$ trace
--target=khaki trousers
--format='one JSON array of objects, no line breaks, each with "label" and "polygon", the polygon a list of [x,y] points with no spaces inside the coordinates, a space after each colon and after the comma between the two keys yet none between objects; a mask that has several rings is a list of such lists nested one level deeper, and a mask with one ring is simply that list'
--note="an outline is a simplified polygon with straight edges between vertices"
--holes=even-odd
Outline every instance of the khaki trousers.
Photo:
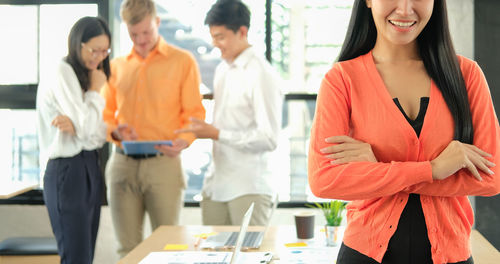
[{"label": "khaki trousers", "polygon": [[183,204],[184,191],[186,184],[179,157],[172,158],[165,156],[160,156],[144,159],[134,159],[119,153],[113,152],[106,166],[106,175],[108,190],[108,199],[115,232],[119,245],[118,252],[122,258],[143,240],[143,222],[146,211],[149,215],[153,231],[160,225],[177,225],[179,221],[180,211]]},{"label": "khaki trousers", "polygon": [[204,225],[241,225],[244,215],[248,209],[252,202],[254,202],[254,208],[250,222],[250,225],[257,225],[266,226],[269,220],[273,203],[271,195],[250,194],[241,196],[226,202],[213,201],[206,197],[204,197],[200,204],[202,211],[202,220]]}]

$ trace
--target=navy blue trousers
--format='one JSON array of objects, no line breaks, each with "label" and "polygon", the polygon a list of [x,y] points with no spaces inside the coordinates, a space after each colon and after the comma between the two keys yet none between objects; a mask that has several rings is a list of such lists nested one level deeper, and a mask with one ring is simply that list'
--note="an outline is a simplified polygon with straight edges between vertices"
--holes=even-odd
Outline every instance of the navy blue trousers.
[{"label": "navy blue trousers", "polygon": [[44,198],[48,211],[51,224],[58,246],[58,251],[62,264],[91,264],[93,260],[96,240],[99,224],[101,205],[101,201],[104,183],[99,164],[98,153],[95,151],[83,151],[73,157],[65,158],[50,159],[47,164],[44,181]]}]

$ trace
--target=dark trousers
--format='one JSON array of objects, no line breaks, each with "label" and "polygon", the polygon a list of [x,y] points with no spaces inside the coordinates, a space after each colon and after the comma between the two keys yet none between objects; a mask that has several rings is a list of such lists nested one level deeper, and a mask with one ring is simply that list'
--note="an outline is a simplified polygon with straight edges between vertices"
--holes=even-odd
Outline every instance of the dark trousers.
[{"label": "dark trousers", "polygon": [[[336,264],[379,264],[378,262],[371,258],[349,247],[342,243],[339,251],[337,260]],[[403,264],[410,263],[414,263],[411,258],[407,260],[409,261],[403,262],[388,262],[385,258],[382,260],[382,264],[391,263]],[[460,262],[452,263],[448,264],[475,264],[471,256],[468,260]],[[421,264],[432,264],[432,262],[425,262]]]},{"label": "dark trousers", "polygon": [[52,159],[48,161],[45,173],[44,182],[44,198],[48,211],[51,224],[58,246],[58,251],[62,264],[91,264],[93,260],[95,246],[99,223],[101,204],[101,199],[103,191],[103,179],[100,171],[98,155],[97,151],[83,151],[73,157]]}]

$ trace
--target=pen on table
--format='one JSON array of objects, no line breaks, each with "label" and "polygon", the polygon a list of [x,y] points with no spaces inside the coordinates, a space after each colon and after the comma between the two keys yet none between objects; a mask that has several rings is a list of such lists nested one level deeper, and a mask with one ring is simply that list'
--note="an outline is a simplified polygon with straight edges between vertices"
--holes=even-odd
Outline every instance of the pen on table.
[{"label": "pen on table", "polygon": [[197,248],[200,243],[201,239],[201,236],[198,236],[194,244],[194,247]]}]

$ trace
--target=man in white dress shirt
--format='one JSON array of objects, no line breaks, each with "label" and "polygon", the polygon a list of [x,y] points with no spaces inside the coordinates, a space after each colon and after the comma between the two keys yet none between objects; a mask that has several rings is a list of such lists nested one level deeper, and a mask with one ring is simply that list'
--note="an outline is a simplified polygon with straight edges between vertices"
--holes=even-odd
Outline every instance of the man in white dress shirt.
[{"label": "man in white dress shirt", "polygon": [[277,73],[265,59],[258,55],[248,42],[247,35],[250,23],[250,11],[240,0],[219,0],[211,7],[204,22],[209,26],[214,46],[220,49],[223,60],[216,68],[214,82],[214,124],[208,124],[203,121],[192,118],[193,123],[190,129],[181,130],[180,132],[193,132],[200,138],[213,138],[213,160],[212,169],[205,179],[202,193],[203,199],[201,203],[203,224],[208,225],[239,225],[246,211],[252,202],[256,203],[250,225],[266,225],[269,219],[275,191],[272,185],[272,176],[268,168],[268,155],[276,148],[281,124],[282,106],[282,96],[280,90],[280,79]]}]

